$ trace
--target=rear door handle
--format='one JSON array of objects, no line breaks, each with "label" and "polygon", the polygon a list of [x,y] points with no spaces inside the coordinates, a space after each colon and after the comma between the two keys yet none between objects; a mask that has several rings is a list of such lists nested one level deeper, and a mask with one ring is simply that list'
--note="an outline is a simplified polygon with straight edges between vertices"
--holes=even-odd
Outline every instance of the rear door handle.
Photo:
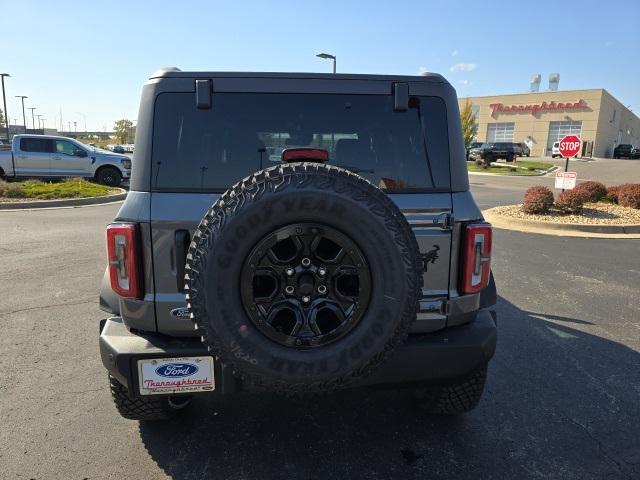
[{"label": "rear door handle", "polygon": [[175,233],[175,239],[174,260],[176,268],[176,273],[177,291],[182,293],[184,290],[185,263],[190,243],[190,233],[186,230],[177,230]]}]

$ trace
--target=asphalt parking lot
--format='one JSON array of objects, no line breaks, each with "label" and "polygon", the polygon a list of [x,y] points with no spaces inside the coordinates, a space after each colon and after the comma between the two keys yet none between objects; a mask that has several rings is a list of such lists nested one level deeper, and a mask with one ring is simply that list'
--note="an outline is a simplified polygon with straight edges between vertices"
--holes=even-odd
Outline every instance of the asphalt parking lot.
[{"label": "asphalt parking lot", "polygon": [[[493,266],[498,288],[499,346],[491,366],[485,396],[477,409],[460,419],[431,417],[414,408],[408,391],[350,391],[304,400],[292,400],[266,394],[240,395],[218,400],[206,397],[197,400],[193,409],[178,421],[165,424],[140,424],[120,418],[113,407],[97,348],[98,322],[104,315],[97,307],[97,291],[104,267],[104,226],[114,217],[119,204],[90,207],[0,213],[0,285],[0,352],[0,477],[9,479],[198,478],[243,479],[272,478],[556,478],[561,479],[640,478],[640,264],[638,240],[601,240],[546,236],[499,230],[495,232]],[[520,179],[471,176],[472,190],[482,208],[518,200],[525,185],[551,181],[547,179]]]}]

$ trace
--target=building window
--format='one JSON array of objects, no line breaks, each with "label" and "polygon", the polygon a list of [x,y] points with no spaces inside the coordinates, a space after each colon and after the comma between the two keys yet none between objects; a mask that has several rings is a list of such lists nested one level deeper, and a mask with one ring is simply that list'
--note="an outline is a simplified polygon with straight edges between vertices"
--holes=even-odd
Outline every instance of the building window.
[{"label": "building window", "polygon": [[472,105],[471,110],[472,108],[472,113],[476,119],[476,121],[479,117],[480,111],[480,107],[477,105]]},{"label": "building window", "polygon": [[512,122],[510,123],[489,123],[487,131],[487,142],[513,142],[514,134],[514,123]]},{"label": "building window", "polygon": [[549,123],[549,128],[547,145],[547,149],[546,153],[549,154],[552,149],[553,143],[561,140],[566,135],[572,134],[580,136],[581,134],[582,121],[553,121]]}]

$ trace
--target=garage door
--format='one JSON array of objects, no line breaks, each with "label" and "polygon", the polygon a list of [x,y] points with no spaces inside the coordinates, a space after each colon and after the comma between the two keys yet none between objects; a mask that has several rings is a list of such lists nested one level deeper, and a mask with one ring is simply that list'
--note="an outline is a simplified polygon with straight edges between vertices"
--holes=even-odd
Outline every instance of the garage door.
[{"label": "garage door", "polygon": [[572,134],[580,136],[581,134],[581,129],[582,121],[552,121],[549,125],[549,129],[546,154],[550,154],[554,142],[560,141],[565,135]]},{"label": "garage door", "polygon": [[487,142],[512,142],[514,134],[514,123],[489,123],[487,133]]}]

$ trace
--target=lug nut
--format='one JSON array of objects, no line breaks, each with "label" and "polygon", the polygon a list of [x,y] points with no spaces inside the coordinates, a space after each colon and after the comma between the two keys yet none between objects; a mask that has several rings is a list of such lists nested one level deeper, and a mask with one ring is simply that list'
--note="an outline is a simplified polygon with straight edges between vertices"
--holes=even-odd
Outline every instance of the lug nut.
[{"label": "lug nut", "polygon": [[301,262],[302,266],[306,268],[310,266],[311,264],[311,260],[308,258],[303,258]]},{"label": "lug nut", "polygon": [[286,275],[289,276],[293,276],[295,272],[293,268],[287,268],[285,271]]},{"label": "lug nut", "polygon": [[326,275],[326,269],[324,267],[320,267],[318,270],[318,275],[322,277]]},{"label": "lug nut", "polygon": [[309,296],[303,296],[302,298],[302,302],[305,303],[309,303],[310,299],[311,300]]},{"label": "lug nut", "polygon": [[285,292],[290,295],[292,295],[294,292],[294,287],[292,286],[288,286],[285,288]]},{"label": "lug nut", "polygon": [[318,288],[318,293],[324,295],[327,291],[327,287],[324,285],[320,285]]}]

